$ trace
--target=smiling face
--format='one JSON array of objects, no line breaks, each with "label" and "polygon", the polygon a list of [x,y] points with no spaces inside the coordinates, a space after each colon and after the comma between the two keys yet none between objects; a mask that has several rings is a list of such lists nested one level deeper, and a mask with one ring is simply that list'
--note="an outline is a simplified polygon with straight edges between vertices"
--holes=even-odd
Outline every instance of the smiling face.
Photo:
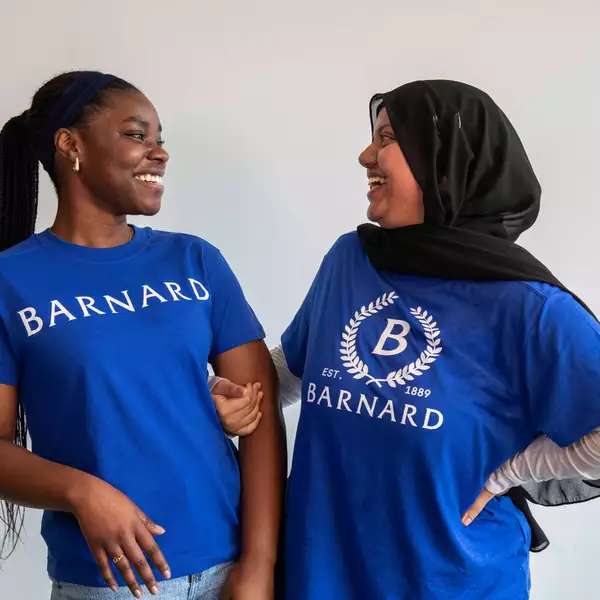
[{"label": "smiling face", "polygon": [[373,126],[373,139],[370,145],[365,148],[359,156],[359,163],[367,169],[367,175],[370,190],[367,195],[369,202],[367,218],[385,228],[394,228],[423,223],[424,219],[424,208],[422,191],[413,174],[395,137],[386,109],[382,107]]},{"label": "smiling face", "polygon": [[77,156],[80,162],[80,171],[74,175],[79,182],[79,187],[99,207],[115,215],[137,214],[152,215],[159,211],[164,187],[162,179],[169,156],[163,146],[160,121],[153,105],[144,95],[136,91],[111,91],[104,106],[90,117],[82,127],[72,129],[72,147],[68,153],[70,162]]}]

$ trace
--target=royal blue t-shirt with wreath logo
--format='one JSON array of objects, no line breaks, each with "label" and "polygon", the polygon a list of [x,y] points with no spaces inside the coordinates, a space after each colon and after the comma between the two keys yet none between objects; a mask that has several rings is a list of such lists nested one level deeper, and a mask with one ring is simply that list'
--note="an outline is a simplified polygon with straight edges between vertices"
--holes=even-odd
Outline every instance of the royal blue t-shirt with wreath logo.
[{"label": "royal blue t-shirt with wreath logo", "polygon": [[[122,491],[167,532],[156,539],[170,565],[173,577],[193,574],[218,563],[235,559],[239,551],[239,472],[235,449],[225,436],[207,387],[207,363],[220,353],[265,336],[230,267],[216,248],[196,236],[135,228],[131,242],[112,248],[91,248],[65,242],[47,230],[0,254],[0,383],[16,386],[27,416],[34,454],[96,475]],[[72,514],[46,510],[41,529],[48,546],[48,572],[53,579],[89,586],[106,586]]]},{"label": "royal blue t-shirt with wreath logo", "polygon": [[530,585],[528,558],[530,532],[526,519],[506,496],[493,499],[468,529],[461,524],[461,515],[478,495],[491,472],[543,432],[560,445],[568,445],[600,425],[600,326],[569,294],[546,284],[527,282],[470,282],[389,273],[375,270],[362,249],[356,232],[341,237],[325,258],[303,304],[281,340],[290,371],[302,379],[302,403],[286,503],[285,592],[286,600],[449,600],[521,600],[528,597]]}]

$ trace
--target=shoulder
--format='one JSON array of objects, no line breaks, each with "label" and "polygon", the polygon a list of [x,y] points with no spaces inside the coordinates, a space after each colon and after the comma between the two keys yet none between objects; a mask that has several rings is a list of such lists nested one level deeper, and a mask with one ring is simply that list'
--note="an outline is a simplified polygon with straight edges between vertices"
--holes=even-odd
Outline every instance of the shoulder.
[{"label": "shoulder", "polygon": [[332,253],[338,252],[339,253],[350,252],[362,249],[358,235],[357,231],[352,231],[341,235],[334,243],[331,248],[329,252]]},{"label": "shoulder", "polygon": [[346,259],[352,256],[360,255],[364,254],[358,235],[356,231],[353,231],[340,235],[325,255],[324,262],[333,262]]},{"label": "shoulder", "polygon": [[201,248],[207,248],[218,252],[217,248],[205,239],[197,235],[184,232],[175,232],[163,230],[152,229],[152,236],[155,243],[162,243],[177,244],[185,246],[193,246]]},{"label": "shoulder", "polygon": [[524,294],[529,297],[535,297],[540,305],[547,310],[551,310],[555,307],[572,307],[573,310],[581,311],[586,314],[590,314],[574,294],[550,284],[534,281],[527,281],[523,282],[513,282],[522,289]]},{"label": "shoulder", "polygon": [[190,251],[199,253],[208,258],[217,258],[221,257],[221,253],[219,249],[202,237],[193,234],[182,232],[174,232],[162,230],[156,230],[152,229],[152,240],[154,245],[165,245],[181,251]]},{"label": "shoulder", "polygon": [[538,322],[545,327],[572,327],[576,322],[585,328],[589,326],[598,333],[600,333],[600,325],[594,315],[582,303],[576,296],[569,292],[549,284],[538,282],[515,282],[523,291],[530,301],[535,303],[538,308],[537,312]]},{"label": "shoulder", "polygon": [[17,260],[21,257],[29,255],[39,249],[39,246],[36,240],[36,235],[32,235],[21,242],[7,249],[0,252],[0,265],[13,260]]},{"label": "shoulder", "polygon": [[11,272],[15,269],[21,269],[34,262],[38,256],[41,249],[35,235],[32,235],[23,241],[7,249],[0,252],[0,273]]}]

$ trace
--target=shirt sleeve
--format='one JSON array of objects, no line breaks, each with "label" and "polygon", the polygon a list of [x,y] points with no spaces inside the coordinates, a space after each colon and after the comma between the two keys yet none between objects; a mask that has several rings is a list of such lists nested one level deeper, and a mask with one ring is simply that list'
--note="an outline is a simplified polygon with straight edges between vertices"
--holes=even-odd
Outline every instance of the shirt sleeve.
[{"label": "shirt sleeve", "polygon": [[600,323],[581,306],[573,296],[563,291],[549,295],[539,312],[530,332],[525,355],[525,375],[534,429],[545,434],[560,446],[567,446],[578,440],[586,434],[600,426]]},{"label": "shirt sleeve", "polygon": [[240,285],[228,264],[220,252],[215,250],[207,267],[212,296],[212,313],[211,317],[212,333],[212,340],[209,360],[212,361],[217,355],[249,342],[265,338],[265,333],[254,312],[246,300]]},{"label": "shirt sleeve", "polygon": [[319,269],[304,300],[301,305],[294,318],[282,335],[281,339],[283,351],[287,365],[292,374],[299,378],[302,378],[306,359],[308,343],[310,334],[310,326],[315,298],[320,288],[320,281],[322,280],[327,256],[326,256]]},{"label": "shirt sleeve", "polygon": [[502,494],[513,487],[533,482],[538,483],[551,480],[558,480],[578,478],[589,481],[600,479],[600,429],[596,429],[569,446],[561,447],[556,444],[549,438],[543,435],[538,437],[524,450],[518,453],[508,460],[489,477],[485,485],[486,489],[496,495]]},{"label": "shirt sleeve", "polygon": [[292,373],[288,366],[284,352],[281,346],[277,346],[270,351],[273,362],[275,366],[279,381],[278,395],[279,403],[283,408],[301,400],[302,383],[300,379]]},{"label": "shirt sleeve", "polygon": [[7,333],[4,322],[0,319],[0,384],[16,385],[18,377],[17,374],[17,362],[11,345]]}]

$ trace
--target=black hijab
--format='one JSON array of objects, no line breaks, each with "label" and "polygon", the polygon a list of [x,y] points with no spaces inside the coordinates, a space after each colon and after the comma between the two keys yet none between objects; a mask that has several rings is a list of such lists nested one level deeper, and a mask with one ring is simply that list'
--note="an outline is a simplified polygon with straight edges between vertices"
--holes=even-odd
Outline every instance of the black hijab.
[{"label": "black hijab", "polygon": [[[539,211],[541,189],[519,137],[506,116],[488,95],[474,87],[455,81],[433,80],[412,82],[387,93],[374,95],[370,103],[371,128],[380,109],[385,106],[397,140],[413,173],[423,192],[425,219],[423,224],[391,229],[365,224],[358,227],[359,238],[372,264],[381,270],[452,279],[483,281],[523,280],[544,282],[571,293],[545,266],[526,250],[514,243],[518,236],[535,222]],[[578,479],[532,483],[512,490],[507,494],[526,516],[532,529],[531,551],[541,551],[550,543],[529,510],[527,500],[547,507],[586,501],[600,496],[600,481],[588,482]]]}]

